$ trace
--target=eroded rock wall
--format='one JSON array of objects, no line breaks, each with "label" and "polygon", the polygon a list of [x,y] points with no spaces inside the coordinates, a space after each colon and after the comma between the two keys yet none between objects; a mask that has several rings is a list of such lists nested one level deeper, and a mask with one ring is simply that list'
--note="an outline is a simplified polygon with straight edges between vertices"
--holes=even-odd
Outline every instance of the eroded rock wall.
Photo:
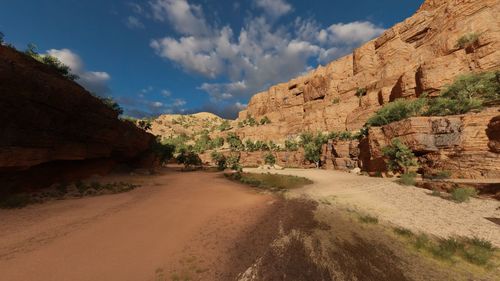
[{"label": "eroded rock wall", "polygon": [[[292,138],[304,131],[352,131],[360,129],[371,115],[385,104],[398,98],[416,98],[425,92],[431,95],[435,94],[446,85],[450,83],[460,74],[498,69],[500,64],[500,2],[496,0],[427,0],[413,16],[389,29],[379,37],[363,45],[350,54],[291,81],[273,86],[266,91],[255,95],[250,101],[247,109],[241,112],[238,119],[242,120],[251,115],[258,120],[265,115],[273,122],[266,126],[240,128],[236,130],[241,137],[256,140],[273,140],[279,142],[287,138]],[[479,35],[479,41],[471,48],[459,48],[456,43],[461,36],[474,32]],[[358,98],[356,91],[362,88],[366,89],[366,95]]]},{"label": "eroded rock wall", "polygon": [[0,46],[0,120],[0,175],[1,189],[9,188],[35,188],[44,186],[58,180],[65,180],[65,176],[76,179],[95,173],[104,173],[110,170],[118,163],[146,165],[154,160],[147,153],[154,136],[139,129],[132,123],[119,120],[116,113],[90,94],[79,85],[59,75],[51,68],[11,48]]},{"label": "eroded rock wall", "polygon": [[370,128],[366,146],[361,151],[361,163],[364,170],[371,172],[384,171],[385,167],[382,152],[382,148],[388,145],[393,138],[398,138],[411,149],[418,158],[421,165],[422,173],[429,174],[439,171],[449,171],[453,178],[500,178],[500,153],[495,150],[499,141],[498,126],[497,122],[500,118],[500,107],[493,107],[478,113],[470,113],[462,115],[439,117],[415,117],[389,124],[385,126]]}]

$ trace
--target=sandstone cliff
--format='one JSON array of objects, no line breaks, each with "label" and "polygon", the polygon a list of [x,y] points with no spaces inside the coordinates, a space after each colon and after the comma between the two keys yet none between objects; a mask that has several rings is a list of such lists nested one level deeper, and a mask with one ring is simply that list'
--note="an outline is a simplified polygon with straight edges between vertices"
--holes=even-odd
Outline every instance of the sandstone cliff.
[{"label": "sandstone cliff", "polygon": [[[239,137],[257,140],[273,140],[278,141],[295,136],[304,131],[339,131],[360,129],[371,115],[385,104],[399,98],[412,98],[420,96],[425,92],[432,95],[454,80],[458,74],[499,69],[500,63],[500,1],[494,0],[427,0],[413,16],[389,29],[381,36],[356,49],[353,53],[288,82],[273,86],[266,91],[255,95],[250,101],[247,109],[239,113],[239,119],[243,120],[250,115],[257,119],[266,116],[272,121],[270,125],[237,129]],[[472,46],[463,49],[457,45],[458,40],[466,34],[477,34],[479,39]]]},{"label": "sandstone cliff", "polygon": [[11,48],[0,46],[0,117],[2,121],[0,128],[0,179],[2,185],[0,192],[10,188],[35,188],[44,186],[60,180],[74,180],[95,173],[105,173],[119,163],[136,164],[144,160],[154,136],[139,129],[131,123],[119,120],[116,112],[112,110],[77,84],[61,76],[53,69]]}]

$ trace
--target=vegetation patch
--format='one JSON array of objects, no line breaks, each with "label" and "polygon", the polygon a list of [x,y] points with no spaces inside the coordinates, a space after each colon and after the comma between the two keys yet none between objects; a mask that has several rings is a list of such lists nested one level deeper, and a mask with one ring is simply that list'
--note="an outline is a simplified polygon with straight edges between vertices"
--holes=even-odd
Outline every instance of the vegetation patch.
[{"label": "vegetation patch", "polygon": [[379,221],[378,218],[370,215],[360,215],[358,218],[358,219],[361,223],[370,224],[378,224]]},{"label": "vegetation patch", "polygon": [[416,178],[417,174],[414,172],[409,172],[401,175],[399,180],[398,181],[401,185],[410,186],[415,186],[416,182]]},{"label": "vegetation patch", "polygon": [[457,40],[456,47],[461,48],[459,49],[464,49],[472,47],[478,43],[479,41],[479,34],[474,32],[470,33],[469,33],[462,36]]},{"label": "vegetation patch", "polygon": [[232,180],[257,188],[271,191],[276,192],[280,192],[285,191],[291,189],[299,188],[314,182],[306,178],[294,176],[286,175],[273,174],[269,173],[265,174],[249,173],[234,173],[232,174],[225,174],[226,177]]},{"label": "vegetation patch", "polygon": [[470,198],[478,195],[478,191],[476,189],[469,187],[459,187],[454,189],[451,193],[451,199],[456,202],[461,203],[470,201]]},{"label": "vegetation patch", "polygon": [[425,95],[417,99],[411,100],[399,99],[386,105],[378,111],[367,121],[367,125],[372,126],[381,126],[415,116],[442,116],[462,114],[483,109],[486,106],[494,105],[500,103],[500,71],[493,72],[473,73],[459,76],[454,83],[443,89],[438,97],[434,98],[429,98]]},{"label": "vegetation patch", "polygon": [[0,199],[0,208],[9,209],[22,208],[31,204],[41,203],[52,200],[58,199],[58,200],[62,199],[79,198],[88,196],[92,196],[121,193],[130,191],[140,186],[139,185],[123,182],[114,182],[106,183],[92,182],[88,183],[86,182],[78,181],[72,184],[64,183],[60,183],[55,185],[50,188],[36,192],[26,193],[19,193],[7,195],[3,195]]},{"label": "vegetation patch", "polygon": [[402,172],[405,176],[402,180],[406,180],[406,183],[410,183],[411,179],[410,178],[411,175],[410,168],[414,167],[418,167],[418,163],[415,156],[411,150],[397,138],[392,140],[390,145],[383,148],[382,151],[387,160],[388,169],[395,172]]}]

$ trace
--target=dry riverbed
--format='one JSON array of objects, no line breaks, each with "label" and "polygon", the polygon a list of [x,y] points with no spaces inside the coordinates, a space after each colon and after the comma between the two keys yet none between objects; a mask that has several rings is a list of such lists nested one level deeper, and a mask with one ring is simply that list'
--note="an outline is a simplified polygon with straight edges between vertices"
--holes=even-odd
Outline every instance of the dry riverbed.
[{"label": "dry riverbed", "polygon": [[220,173],[199,171],[186,173],[167,168],[156,175],[117,175],[94,179],[92,181],[121,182],[141,186],[125,193],[51,201],[26,207],[22,209],[0,210],[0,271],[2,280],[47,280],[166,281],[206,281],[253,280],[257,281],[390,280],[494,280],[496,270],[473,266],[454,268],[447,262],[442,264],[431,259],[423,259],[420,253],[411,249],[409,239],[396,235],[381,224],[374,223],[357,211],[349,211],[329,195],[314,197],[310,193],[319,183],[313,178],[314,183],[285,193],[278,194],[253,188],[228,180]]}]

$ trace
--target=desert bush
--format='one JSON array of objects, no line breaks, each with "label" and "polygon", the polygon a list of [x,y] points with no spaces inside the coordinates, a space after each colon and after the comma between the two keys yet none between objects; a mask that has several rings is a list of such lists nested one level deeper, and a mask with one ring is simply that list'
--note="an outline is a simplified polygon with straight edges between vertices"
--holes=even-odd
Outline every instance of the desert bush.
[{"label": "desert bush", "polygon": [[224,138],[220,137],[216,137],[216,138],[212,140],[212,144],[211,147],[214,148],[219,148],[223,146],[224,144]]},{"label": "desert bush", "polygon": [[382,151],[384,155],[388,160],[388,166],[389,170],[397,172],[402,172],[405,174],[409,173],[409,168],[418,166],[415,156],[411,150],[397,138],[392,140],[390,145],[383,148]]},{"label": "desert bush", "polygon": [[177,157],[177,163],[182,164],[186,167],[184,168],[189,168],[193,166],[200,166],[202,165],[202,161],[199,156],[199,155],[192,151],[182,151]]},{"label": "desert bush", "polygon": [[338,138],[341,140],[345,141],[353,139],[353,136],[351,132],[347,131],[343,131],[342,133],[341,131]]},{"label": "desert bush", "polygon": [[174,145],[170,143],[163,143],[161,142],[157,139],[152,145],[151,149],[153,152],[158,158],[161,164],[167,163],[169,160],[173,158],[173,155],[176,149],[175,145]]},{"label": "desert bush", "polygon": [[428,174],[424,174],[424,178],[428,179],[437,180],[442,179],[446,179],[450,178],[452,173],[449,171],[445,171],[439,171],[434,173]]},{"label": "desert bush", "polygon": [[219,170],[225,170],[227,167],[227,162],[226,158],[223,154],[219,152],[214,151],[211,153],[211,157],[212,159],[216,164]]},{"label": "desert bush", "polygon": [[275,156],[271,153],[267,153],[266,155],[265,153],[264,160],[265,164],[273,166],[274,164],[275,166],[276,160]]},{"label": "desert bush", "polygon": [[288,151],[297,151],[299,147],[298,143],[292,140],[285,140],[285,149]]},{"label": "desert bush", "polygon": [[272,123],[271,122],[271,120],[266,116],[264,116],[260,121],[260,125],[264,125]]},{"label": "desert bush", "polygon": [[235,171],[240,172],[242,171],[242,167],[240,163],[240,155],[238,154],[231,154],[228,158],[227,156],[226,164],[227,162],[227,167]]},{"label": "desert bush", "polygon": [[338,104],[340,103],[340,99],[341,98],[337,97],[332,100],[332,104],[335,104],[333,105]]},{"label": "desert bush", "polygon": [[476,189],[469,187],[459,187],[454,189],[451,193],[451,197],[453,201],[460,203],[467,202],[469,201],[471,197],[477,196],[478,192]]},{"label": "desert bush", "polygon": [[427,103],[427,99],[425,96],[418,99],[410,100],[398,99],[393,102],[389,103],[376,112],[367,122],[367,125],[372,126],[382,126],[387,124],[405,119],[410,117],[422,115],[423,112]]},{"label": "desert bush", "polygon": [[359,221],[363,223],[372,224],[378,224],[378,218],[368,215],[363,215],[359,216]]},{"label": "desert bush", "polygon": [[231,150],[239,151],[243,149],[244,147],[243,143],[242,142],[238,136],[234,132],[230,132],[226,137],[226,140],[229,145]]},{"label": "desert bush", "polygon": [[394,232],[399,235],[402,236],[409,237],[413,236],[413,234],[411,230],[401,227],[396,227],[395,229],[394,227]]},{"label": "desert bush", "polygon": [[279,151],[280,149],[278,145],[271,140],[271,141],[268,142],[268,144],[269,150],[274,151]]},{"label": "desert bush", "polygon": [[259,150],[256,147],[255,143],[250,139],[247,139],[245,142],[245,150],[249,152],[253,152]]},{"label": "desert bush", "polygon": [[403,174],[400,176],[399,183],[403,185],[410,186],[414,186],[416,182],[415,177],[416,179],[416,173],[412,172],[408,172],[408,173]]},{"label": "desert bush", "polygon": [[228,120],[224,120],[218,127],[218,128],[221,132],[226,131],[231,129],[231,126]]},{"label": "desert bush", "polygon": [[365,88],[357,88],[356,92],[356,96],[361,97],[366,95],[367,93],[367,89]]},{"label": "desert bush", "polygon": [[150,120],[146,120],[146,119],[144,120],[140,120],[137,122],[137,126],[142,129],[146,131],[150,130],[152,128],[152,124]]},{"label": "desert bush", "polygon": [[444,89],[441,93],[439,97],[430,101],[428,109],[425,115],[432,116],[443,116],[448,115],[463,114],[473,110],[479,110],[483,108],[485,104],[498,102],[500,99],[500,72],[488,72],[477,74],[470,74],[459,76],[454,83]]},{"label": "desert bush", "polygon": [[463,49],[471,47],[478,43],[479,39],[479,34],[474,32],[470,33],[469,33],[462,36],[457,40],[456,47]]},{"label": "desert bush", "polygon": [[55,70],[61,75],[66,78],[73,81],[79,79],[77,75],[71,73],[71,69],[60,61],[55,57],[48,55],[42,55],[38,54],[36,45],[32,43],[29,43],[25,52],[25,54],[42,63],[47,65],[51,67]]},{"label": "desert bush", "polygon": [[208,132],[203,132],[195,142],[194,147],[193,145],[193,150],[198,153],[202,153],[209,149],[213,149],[213,144],[211,139],[208,134]]},{"label": "desert bush", "polygon": [[[111,97],[102,97],[95,94],[91,94],[94,96],[100,100],[101,100],[101,102],[109,108],[114,111],[119,115],[121,115],[123,114],[123,110],[119,104]],[[140,127],[138,123],[135,124],[138,125]]]}]

